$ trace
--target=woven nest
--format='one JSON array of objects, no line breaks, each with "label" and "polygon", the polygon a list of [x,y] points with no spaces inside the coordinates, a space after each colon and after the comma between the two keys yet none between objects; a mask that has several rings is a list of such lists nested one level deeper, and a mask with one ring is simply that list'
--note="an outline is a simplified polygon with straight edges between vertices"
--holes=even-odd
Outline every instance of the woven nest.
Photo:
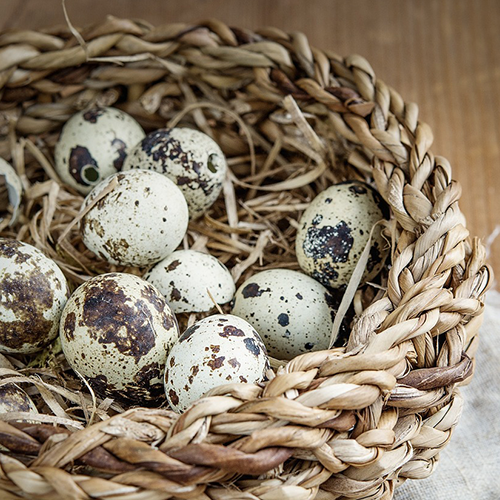
[{"label": "woven nest", "polygon": [[[0,415],[0,490],[2,499],[191,499],[391,499],[396,487],[409,478],[424,478],[431,474],[458,421],[463,403],[457,386],[471,379],[483,308],[483,297],[492,276],[480,241],[470,238],[458,205],[461,190],[445,158],[431,154],[432,133],[428,125],[419,121],[417,104],[405,102],[397,92],[377,78],[368,62],[360,56],[343,57],[310,46],[305,35],[268,28],[254,32],[230,27],[214,19],[197,25],[176,24],[153,27],[141,21],[109,18],[101,24],[76,31],[70,24],[41,32],[8,32],[0,35],[0,155],[15,166],[25,190],[17,222],[13,223],[12,207],[2,202],[1,236],[14,237],[32,243],[57,262],[74,288],[92,275],[117,269],[141,275],[143,269],[114,267],[98,259],[82,245],[76,220],[83,197],[60,183],[53,168],[53,149],[63,124],[76,112],[92,105],[113,105],[133,115],[147,131],[176,123],[197,128],[217,139],[231,165],[222,196],[204,217],[191,223],[183,246],[208,251],[227,264],[238,284],[257,270],[280,267],[298,269],[293,248],[298,218],[315,195],[330,185],[346,179],[361,179],[375,186],[391,208],[391,218],[384,230],[391,247],[390,263],[377,281],[358,288],[346,316],[348,334],[331,350],[304,354],[287,363],[276,363],[268,381],[260,385],[234,384],[214,391],[181,415],[171,412],[164,401],[156,408],[125,408],[110,399],[100,399],[69,368],[56,344],[36,357],[8,356],[13,368],[0,368],[0,384],[15,383],[27,390],[40,411]],[[180,317],[184,325],[197,318]]]}]

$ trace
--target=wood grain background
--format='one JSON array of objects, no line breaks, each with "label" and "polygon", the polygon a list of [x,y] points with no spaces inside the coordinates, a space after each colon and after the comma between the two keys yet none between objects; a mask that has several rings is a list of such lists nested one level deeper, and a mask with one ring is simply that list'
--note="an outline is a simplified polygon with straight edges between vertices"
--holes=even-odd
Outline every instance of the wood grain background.
[{"label": "wood grain background", "polygon": [[[453,166],[454,176],[464,187],[461,206],[467,218],[470,231],[486,240],[500,221],[500,0],[214,0],[107,0],[67,0],[67,8],[72,22],[77,26],[99,21],[109,14],[119,17],[141,18],[157,25],[172,22],[196,22],[213,16],[231,25],[251,28],[275,26],[288,31],[301,31],[307,34],[311,44],[323,48],[329,48],[342,55],[359,53],[369,60],[378,77],[397,89],[406,101],[418,102],[421,119],[432,126],[435,138],[433,152],[447,157]],[[60,0],[0,0],[2,10],[0,29],[21,28],[38,29],[65,22]],[[491,247],[490,262],[500,277],[500,237]]]}]

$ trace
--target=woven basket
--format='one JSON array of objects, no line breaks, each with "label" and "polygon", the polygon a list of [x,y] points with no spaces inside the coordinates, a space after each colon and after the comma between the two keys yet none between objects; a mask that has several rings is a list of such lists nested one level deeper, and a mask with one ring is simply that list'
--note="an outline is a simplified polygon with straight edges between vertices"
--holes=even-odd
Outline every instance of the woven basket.
[{"label": "woven basket", "polygon": [[[58,263],[74,287],[90,276],[115,269],[83,248],[76,225],[66,229],[78,213],[82,197],[59,183],[52,166],[53,148],[63,123],[75,112],[93,104],[117,106],[131,114],[148,130],[178,123],[198,128],[216,138],[227,156],[232,171],[224,187],[224,193],[206,217],[191,223],[188,244],[196,249],[204,247],[226,263],[239,283],[258,269],[277,267],[298,268],[292,249],[296,222],[309,201],[329,184],[348,179],[360,179],[374,184],[391,208],[391,219],[385,230],[391,245],[390,263],[376,285],[362,286],[354,297],[349,339],[331,350],[304,354],[275,370],[275,376],[261,385],[237,384],[214,391],[181,415],[161,408],[122,408],[97,398],[68,368],[61,353],[50,350],[35,358],[9,357],[15,368],[0,368],[1,384],[15,382],[31,394],[41,412],[22,424],[18,413],[0,416],[0,443],[6,450],[0,456],[0,498],[127,500],[183,498],[212,499],[390,499],[402,481],[430,476],[460,417],[462,402],[457,386],[471,379],[483,308],[483,297],[491,278],[481,243],[469,237],[457,204],[461,190],[446,159],[431,154],[432,133],[428,125],[419,121],[417,104],[405,102],[395,90],[376,78],[368,62],[360,56],[343,57],[310,46],[305,35],[268,28],[256,32],[233,28],[213,19],[193,26],[176,24],[153,27],[141,21],[109,18],[102,23],[78,31],[64,26],[41,32],[11,32],[0,35],[0,155],[14,164],[24,184],[24,198],[18,223],[8,227],[9,216],[2,221],[1,235],[21,239],[37,246]],[[125,270],[141,275],[141,269]]]}]

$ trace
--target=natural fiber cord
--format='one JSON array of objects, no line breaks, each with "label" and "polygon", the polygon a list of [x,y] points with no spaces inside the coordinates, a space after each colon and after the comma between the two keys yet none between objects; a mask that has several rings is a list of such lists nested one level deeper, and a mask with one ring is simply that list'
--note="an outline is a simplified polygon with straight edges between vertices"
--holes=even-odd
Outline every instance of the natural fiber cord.
[{"label": "natural fiber cord", "polygon": [[[70,370],[56,345],[34,359],[10,357],[0,368],[0,385],[14,382],[30,393],[40,413],[0,415],[0,443],[6,451],[0,455],[0,497],[4,500],[23,498],[51,499],[121,499],[282,500],[391,499],[395,488],[405,480],[429,477],[461,416],[462,400],[457,386],[471,379],[485,292],[492,278],[481,242],[470,238],[458,205],[461,190],[446,159],[431,153],[432,131],[418,119],[418,105],[406,102],[396,91],[377,78],[368,62],[358,55],[344,57],[310,46],[305,35],[268,28],[253,32],[210,20],[195,25],[175,24],[152,27],[143,21],[112,18],[80,31],[81,45],[66,26],[40,31],[17,31],[0,34],[0,156],[13,163],[25,191],[18,221],[12,221],[11,210],[0,222],[0,235],[28,241],[56,261],[74,286],[99,273],[122,269],[141,276],[143,269],[116,267],[100,260],[83,246],[76,224],[66,229],[78,215],[83,197],[60,183],[52,166],[53,149],[63,124],[77,111],[94,104],[116,106],[133,115],[147,131],[174,123],[198,128],[216,139],[229,159],[230,171],[222,196],[206,216],[190,223],[184,247],[208,250],[228,266],[239,284],[257,269],[298,268],[293,250],[297,220],[312,198],[329,185],[350,178],[373,183],[391,208],[391,219],[383,230],[391,246],[390,266],[376,281],[358,289],[345,322],[350,323],[349,337],[331,350],[305,354],[279,366],[264,385],[233,384],[215,389],[180,416],[165,408],[123,408],[109,399],[94,398],[83,382]],[[179,315],[181,327],[192,323],[198,316]]]}]

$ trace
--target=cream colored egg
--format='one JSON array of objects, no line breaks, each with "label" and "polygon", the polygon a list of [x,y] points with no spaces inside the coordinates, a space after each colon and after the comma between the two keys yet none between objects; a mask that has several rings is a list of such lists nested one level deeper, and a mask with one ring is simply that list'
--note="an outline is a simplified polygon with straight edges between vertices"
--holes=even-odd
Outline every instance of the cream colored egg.
[{"label": "cream colored egg", "polygon": [[213,308],[214,304],[210,298],[209,291],[217,304],[224,304],[232,300],[235,290],[235,284],[227,267],[212,255],[192,250],[177,250],[156,265],[145,274],[145,279],[154,285],[165,297],[174,313],[185,312],[206,312]]},{"label": "cream colored egg", "polygon": [[65,276],[55,262],[47,257],[38,249],[26,243],[14,239],[0,238],[0,352],[29,354],[41,350],[57,336],[60,317],[69,295],[69,289]]},{"label": "cream colored egg", "polygon": [[236,292],[231,314],[244,318],[260,333],[270,355],[276,358],[288,360],[306,352],[328,349],[332,330],[335,312],[333,308],[334,300],[326,288],[312,278],[300,272],[286,269],[272,269],[257,273],[245,281]]},{"label": "cream colored egg", "polygon": [[[156,172],[143,170],[133,170],[112,175],[99,184],[86,198],[82,206],[83,211],[107,188],[112,190],[94,205],[82,219],[80,227],[83,241],[88,248],[105,260],[113,264],[145,266],[158,262],[174,251],[184,237],[188,223],[188,211],[185,199],[176,185],[166,177]],[[115,187],[111,189],[112,183],[116,183]]]},{"label": "cream colored egg", "polygon": [[91,278],[77,289],[68,301],[61,318],[60,336],[63,352],[70,366],[85,378],[100,396],[109,396],[135,404],[143,404],[148,401],[157,399],[163,392],[163,372],[168,352],[178,336],[178,327],[176,319],[163,297],[151,284],[136,276],[123,273],[108,273]]},{"label": "cream colored egg", "polygon": [[126,113],[118,109],[109,107],[98,107],[79,112],[72,116],[64,126],[55,148],[55,168],[63,182],[84,194],[88,193],[92,188],[107,177],[121,170],[128,153],[145,135],[144,131],[137,121]]},{"label": "cream colored egg", "polygon": [[262,381],[269,366],[266,349],[259,335],[249,323],[242,319],[232,315],[219,315],[210,316],[199,321],[190,327],[181,335],[168,356],[165,373],[165,392],[171,407],[176,411],[183,411],[212,388],[228,383],[257,383]]},{"label": "cream colored egg", "polygon": [[[0,386],[0,414],[23,413],[33,413],[38,414],[38,411],[35,405],[27,393],[22,389],[12,382],[4,385]],[[20,421],[17,418],[16,421]]]},{"label": "cream colored egg", "polygon": [[222,151],[216,142],[208,136],[200,131],[188,128],[174,128],[172,129],[160,129],[150,133],[134,147],[125,161],[124,170],[139,168],[155,170],[165,175],[175,183],[182,191],[187,201],[191,218],[199,217],[213,204],[221,192],[227,169],[227,163]]},{"label": "cream colored egg", "polygon": [[[332,186],[322,192],[313,200],[300,219],[296,240],[296,254],[299,265],[308,274],[323,284],[335,288],[340,288],[347,285],[366,245],[373,225],[387,217],[388,209],[377,191],[367,184],[357,181],[350,181]],[[379,273],[383,266],[388,253],[388,246],[381,233],[382,226],[380,224],[375,227],[371,241],[369,257],[363,277],[363,282],[372,279]]]}]

